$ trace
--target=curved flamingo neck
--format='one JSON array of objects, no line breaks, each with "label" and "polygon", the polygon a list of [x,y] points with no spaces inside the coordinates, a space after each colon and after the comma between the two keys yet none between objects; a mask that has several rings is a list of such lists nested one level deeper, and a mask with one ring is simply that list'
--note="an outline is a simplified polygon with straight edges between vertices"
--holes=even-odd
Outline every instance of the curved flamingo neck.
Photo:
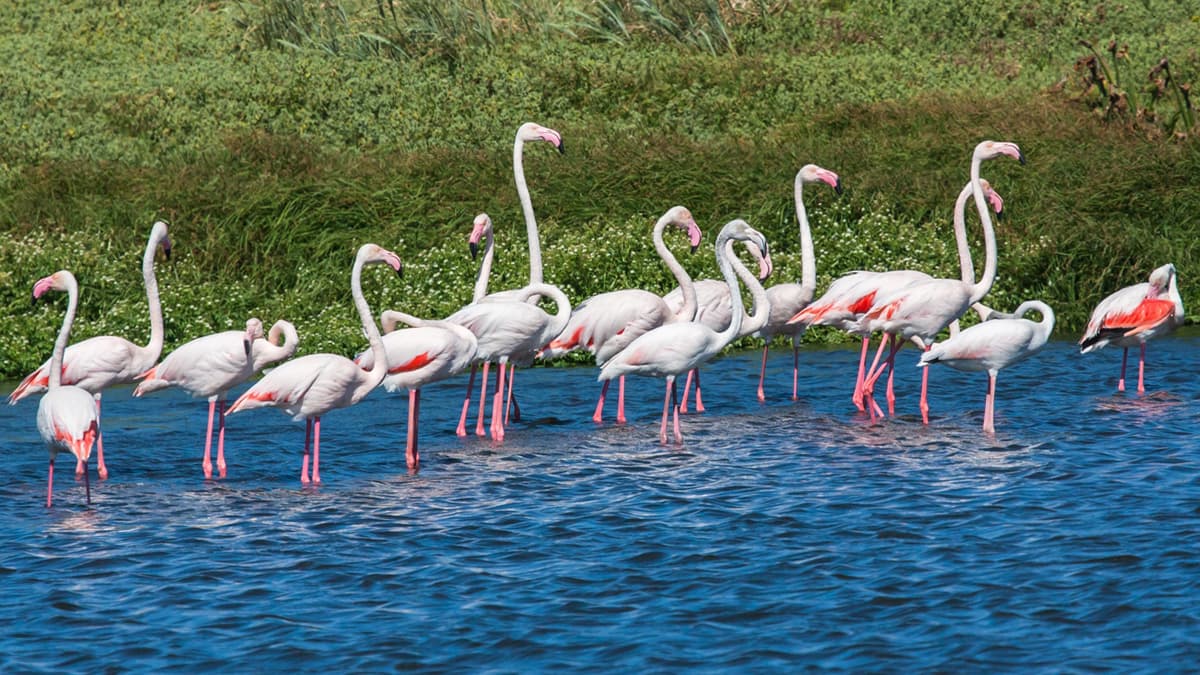
[{"label": "curved flamingo neck", "polygon": [[982,158],[975,154],[972,160],[970,173],[972,190],[976,206],[984,231],[985,255],[985,266],[981,280],[976,284],[969,284],[972,288],[969,304],[973,304],[980,301],[988,293],[994,282],[996,274],[997,260],[996,240],[992,222],[989,213],[981,182],[980,173]]},{"label": "curved flamingo neck", "polygon": [[1174,316],[1176,323],[1182,323],[1185,317],[1183,302],[1177,286],[1177,275],[1173,273],[1169,283],[1169,290],[1168,295],[1175,305]]},{"label": "curved flamingo neck", "polygon": [[561,289],[554,285],[543,283],[537,283],[522,288],[515,299],[519,302],[527,302],[532,298],[547,296],[556,304],[556,311],[547,325],[545,332],[552,338],[562,333],[569,321],[572,308],[569,299]]},{"label": "curved flamingo neck", "polygon": [[745,313],[745,309],[736,273],[729,259],[734,257],[733,248],[733,241],[731,237],[725,236],[720,239],[716,248],[716,257],[719,269],[730,290],[731,312],[730,324],[724,330],[717,333],[718,343],[721,346],[727,345],[740,335]]},{"label": "curved flamingo neck", "polygon": [[794,191],[795,207],[798,221],[801,244],[801,286],[811,295],[815,292],[816,284],[816,268],[815,253],[808,218],[802,197],[803,183],[800,174],[796,174]]},{"label": "curved flamingo neck", "polygon": [[358,383],[353,399],[358,400],[381,382],[387,373],[386,351],[378,328],[375,324],[369,306],[361,289],[361,275],[366,256],[364,252],[360,250],[353,267],[351,278],[351,290],[355,306],[359,314],[363,329],[368,338],[374,360],[371,368],[365,372],[365,379]]},{"label": "curved flamingo neck", "polygon": [[528,188],[526,182],[523,166],[523,147],[525,142],[518,132],[514,145],[513,153],[514,177],[527,230],[530,269],[529,284],[536,284],[541,283],[543,279],[543,269],[537,225]]},{"label": "curved flamingo neck", "polygon": [[954,231],[960,263],[961,273],[961,278],[964,284],[975,285],[975,274],[970,251],[965,221],[966,217],[965,213],[967,200],[972,196],[973,184],[968,182],[959,193],[955,205],[953,215],[953,223]]},{"label": "curved flamingo neck", "polygon": [[494,241],[492,229],[487,229],[485,236],[485,251],[477,277],[472,302],[477,302],[487,295],[487,292],[494,255]]},{"label": "curved flamingo neck", "polygon": [[154,362],[161,353],[164,341],[164,324],[158,286],[155,271],[155,262],[156,252],[165,234],[156,228],[147,245],[143,258],[142,267],[144,282],[148,300],[150,319],[150,340],[144,349],[154,355],[149,357],[149,361]]},{"label": "curved flamingo neck", "polygon": [[666,226],[670,220],[670,216],[665,215],[656,222],[654,227],[652,237],[655,249],[659,256],[664,262],[676,280],[683,296],[683,305],[670,317],[669,322],[690,321],[694,319],[698,306],[698,302],[694,284],[690,276],[664,242],[663,235]]},{"label": "curved flamingo neck", "polygon": [[287,321],[279,320],[273,324],[265,340],[255,340],[253,353],[254,357],[253,364],[256,371],[270,363],[288,358],[294,354],[298,346],[298,335],[293,324]]},{"label": "curved flamingo neck", "polygon": [[76,315],[78,296],[78,286],[74,277],[70,276],[67,280],[68,305],[61,328],[55,342],[49,368],[48,383],[49,390],[54,390],[61,385],[63,355],[69,339],[69,335]]}]

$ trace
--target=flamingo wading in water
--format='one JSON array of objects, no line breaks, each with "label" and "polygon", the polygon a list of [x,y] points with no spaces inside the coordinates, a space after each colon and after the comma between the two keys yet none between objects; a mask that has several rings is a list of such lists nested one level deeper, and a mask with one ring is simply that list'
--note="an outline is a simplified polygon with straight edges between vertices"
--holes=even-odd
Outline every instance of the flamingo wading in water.
[{"label": "flamingo wading in water", "polygon": [[[667,442],[667,420],[673,397],[675,377],[698,366],[714,356],[738,335],[744,315],[744,308],[735,271],[729,259],[734,255],[732,246],[734,240],[751,241],[765,254],[769,253],[766,238],[741,219],[728,222],[716,239],[717,264],[730,291],[732,314],[729,325],[722,331],[718,332],[697,321],[665,324],[640,336],[627,347],[608,361],[602,369],[598,379],[603,382],[625,374],[634,374],[665,378],[666,388],[660,434],[660,441]],[[673,424],[674,436],[677,442],[682,442],[678,416],[678,407],[674,406]]]},{"label": "flamingo wading in water", "polygon": [[261,407],[277,407],[297,420],[306,420],[306,436],[301,475],[301,483],[309,483],[309,444],[311,439],[312,483],[319,483],[319,446],[321,417],[332,410],[356,404],[380,384],[387,372],[386,351],[361,287],[362,268],[369,264],[387,264],[398,274],[402,273],[401,261],[396,254],[373,244],[365,244],[358,249],[351,275],[351,292],[355,306],[374,355],[374,362],[370,370],[364,370],[348,357],[327,353],[306,355],[290,360],[275,368],[239,397],[229,409],[228,414]]},{"label": "flamingo wading in water", "polygon": [[214,414],[218,417],[217,468],[219,477],[226,478],[227,468],[224,452],[226,397],[229,390],[250,378],[269,364],[292,357],[298,345],[298,336],[292,323],[281,320],[276,322],[264,340],[261,319],[250,318],[244,331],[231,330],[200,337],[181,345],[156,366],[145,373],[134,392],[135,397],[176,385],[194,397],[207,399],[209,405],[207,431],[202,466],[205,478],[211,480],[213,472],[211,454]]},{"label": "flamingo wading in water", "polygon": [[[1021,304],[1011,318],[994,318],[973,326],[934,346],[922,354],[918,366],[925,368],[934,363],[944,363],[956,369],[966,371],[987,371],[989,380],[982,431],[994,434],[994,411],[996,382],[998,371],[1021,361],[1036,353],[1046,344],[1054,327],[1055,315],[1050,307],[1039,301],[1028,301]],[[1036,323],[1022,317],[1030,310],[1041,313],[1043,319]]]},{"label": "flamingo wading in water", "polygon": [[[97,336],[72,344],[66,348],[62,361],[62,384],[75,385],[93,394],[98,421],[100,417],[102,391],[111,386],[133,382],[156,363],[161,353],[164,337],[163,318],[154,266],[156,251],[160,245],[169,260],[171,247],[167,222],[157,221],[152,228],[143,257],[142,268],[150,315],[150,340],[146,346],[139,346],[124,338],[113,336]],[[49,380],[50,364],[49,360],[32,373],[25,377],[8,398],[11,405],[29,395],[47,389]],[[98,476],[103,480],[109,475],[104,460],[102,431],[98,430],[96,442]],[[81,461],[75,470],[79,473],[84,469]]]},{"label": "flamingo wading in water", "polygon": [[33,300],[35,301],[51,290],[68,292],[68,305],[62,326],[56,339],[47,370],[46,394],[39,401],[37,416],[38,430],[50,453],[49,463],[46,507],[52,507],[53,482],[55,458],[60,451],[68,451],[76,457],[77,463],[83,467],[86,499],[90,505],[90,485],[86,466],[99,431],[99,421],[96,406],[91,394],[83,388],[62,383],[62,361],[77,308],[78,284],[70,271],[61,270],[38,281],[33,288]]},{"label": "flamingo wading in water", "polygon": [[1112,344],[1123,348],[1121,372],[1117,391],[1124,391],[1128,348],[1136,345],[1140,349],[1138,369],[1138,393],[1144,393],[1144,374],[1146,342],[1155,337],[1169,333],[1183,323],[1185,317],[1183,303],[1178,289],[1176,269],[1173,264],[1168,263],[1154,270],[1147,281],[1118,290],[1101,301],[1094,310],[1080,342],[1081,353],[1085,354]]}]

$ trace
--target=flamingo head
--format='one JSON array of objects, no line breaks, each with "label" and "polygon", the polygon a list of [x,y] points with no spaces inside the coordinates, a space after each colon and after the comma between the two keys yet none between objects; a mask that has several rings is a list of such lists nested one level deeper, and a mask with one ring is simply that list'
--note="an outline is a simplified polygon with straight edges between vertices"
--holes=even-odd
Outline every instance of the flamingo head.
[{"label": "flamingo head", "polygon": [[686,231],[689,239],[692,254],[696,251],[701,241],[702,233],[695,221],[689,209],[682,206],[674,206],[665,215],[666,221]]},{"label": "flamingo head", "polygon": [[842,194],[843,190],[840,178],[835,172],[825,169],[814,164],[808,164],[801,168],[797,175],[797,180],[803,183],[808,183],[823,182],[834,188],[838,195]]},{"label": "flamingo head", "polygon": [[1176,269],[1173,264],[1168,263],[1154,270],[1149,277],[1149,282],[1150,288],[1147,297],[1153,298],[1158,296],[1169,286],[1172,279],[1176,274]]},{"label": "flamingo head", "polygon": [[974,158],[982,160],[991,159],[1003,155],[1007,155],[1019,161],[1022,165],[1025,164],[1025,159],[1020,149],[1015,143],[1007,142],[983,141],[976,146],[974,153]]},{"label": "flamingo head", "polygon": [[985,197],[992,207],[998,219],[1001,217],[1003,206],[1003,198],[992,187],[989,181],[982,179],[980,181]]},{"label": "flamingo head", "polygon": [[72,273],[66,270],[61,270],[51,275],[38,280],[34,285],[32,299],[34,303],[50,290],[61,291],[67,290],[74,281]]},{"label": "flamingo head", "polygon": [[[735,239],[751,243],[756,246],[766,263],[768,269],[770,268],[769,255],[769,247],[766,237],[760,232],[741,219],[734,219],[725,225],[718,236],[716,242],[718,250],[730,239]],[[760,262],[760,272],[762,268],[762,262]]]},{"label": "flamingo head", "polygon": [[486,237],[490,237],[492,230],[492,222],[489,215],[485,213],[481,213],[474,218],[471,234],[468,239],[468,244],[473,261],[477,256],[480,241]]},{"label": "flamingo head", "polygon": [[169,261],[171,253],[171,243],[168,232],[168,223],[162,219],[154,223],[151,234],[151,239],[156,240],[158,244],[163,250],[165,258]]},{"label": "flamingo head", "polygon": [[247,320],[243,341],[245,353],[248,357],[251,353],[253,342],[258,339],[262,338],[264,334],[263,329],[263,325],[260,319],[253,317]]},{"label": "flamingo head", "polygon": [[759,265],[759,269],[758,280],[765,280],[773,273],[773,264],[769,256],[769,252],[765,253],[755,242],[748,240],[745,243],[746,248],[757,261]]},{"label": "flamingo head", "polygon": [[388,264],[399,276],[403,276],[403,265],[398,255],[375,244],[365,244],[360,247],[358,255],[362,260],[362,264]]},{"label": "flamingo head", "polygon": [[530,122],[526,122],[518,130],[517,135],[517,139],[522,142],[531,141],[545,141],[550,143],[557,148],[560,154],[565,154],[561,134],[555,130]]}]

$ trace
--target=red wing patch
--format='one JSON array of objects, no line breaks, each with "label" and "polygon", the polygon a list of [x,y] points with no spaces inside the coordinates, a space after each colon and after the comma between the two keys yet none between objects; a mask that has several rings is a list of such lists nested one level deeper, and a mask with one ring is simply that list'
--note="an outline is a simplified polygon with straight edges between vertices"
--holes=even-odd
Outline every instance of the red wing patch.
[{"label": "red wing patch", "polygon": [[565,340],[554,340],[547,346],[551,349],[570,349],[577,346],[584,328],[583,326],[579,326],[570,337]]},{"label": "red wing patch", "polygon": [[423,367],[435,360],[429,356],[428,351],[414,357],[404,364],[400,364],[389,369],[389,374],[394,374],[413,371]]},{"label": "red wing patch", "polygon": [[847,311],[856,314],[862,314],[866,312],[872,307],[877,291],[873,291],[856,300],[847,307]]},{"label": "red wing patch", "polygon": [[1141,332],[1160,323],[1173,314],[1175,306],[1172,301],[1163,299],[1145,299],[1133,311],[1123,314],[1106,316],[1102,328],[1106,329],[1127,328],[1138,328],[1137,332]]}]

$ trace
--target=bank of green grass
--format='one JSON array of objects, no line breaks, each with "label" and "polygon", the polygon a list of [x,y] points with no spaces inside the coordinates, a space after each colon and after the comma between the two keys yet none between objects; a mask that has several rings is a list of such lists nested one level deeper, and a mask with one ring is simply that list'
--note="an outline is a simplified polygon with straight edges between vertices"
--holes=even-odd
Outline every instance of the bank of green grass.
[{"label": "bank of green grass", "polygon": [[[624,41],[514,30],[483,46],[467,40],[399,58],[352,56],[307,45],[271,50],[246,38],[254,6],[217,3],[181,9],[137,3],[0,10],[0,28],[17,37],[3,48],[0,140],[8,150],[0,165],[0,305],[12,320],[0,338],[0,374],[17,375],[43,359],[61,315],[61,303],[30,308],[27,294],[34,279],[64,266],[75,270],[84,288],[77,337],[114,332],[144,341],[148,326],[138,267],[145,238],[155,217],[171,220],[175,257],[159,264],[169,346],[207,332],[239,326],[248,315],[294,320],[302,335],[301,351],[352,352],[364,346],[346,287],[355,246],[369,240],[396,249],[407,263],[404,279],[368,274],[364,286],[373,305],[441,317],[469,300],[474,269],[464,241],[473,214],[487,210],[496,220],[499,253],[493,287],[517,287],[527,275],[524,232],[511,175],[511,138],[520,122],[533,119],[562,131],[568,152],[562,157],[539,144],[526,147],[526,168],[541,226],[547,277],[577,301],[596,292],[634,285],[666,291],[672,285],[648,246],[650,223],[673,203],[692,207],[709,239],[726,220],[741,216],[770,235],[779,280],[799,277],[799,256],[791,198],[791,177],[810,160],[841,173],[847,189],[841,199],[815,185],[807,191],[821,283],[849,270],[911,267],[957,277],[949,214],[975,142],[989,137],[1020,142],[1030,164],[991,161],[984,172],[1006,199],[1008,213],[1000,228],[1000,276],[988,302],[1006,309],[1035,296],[1055,306],[1065,332],[1077,331],[1096,300],[1169,259],[1179,267],[1187,303],[1193,304],[1200,155],[1193,140],[1174,141],[1137,120],[1104,120],[1074,90],[1078,39],[1122,38],[1147,68],[1169,55],[1178,78],[1195,80],[1200,23],[1174,4],[1031,3],[1012,10],[1002,3],[916,3],[795,3],[743,21],[729,20],[733,50],[714,54],[682,42],[633,34]],[[695,276],[717,275],[710,248],[684,260]]]}]

